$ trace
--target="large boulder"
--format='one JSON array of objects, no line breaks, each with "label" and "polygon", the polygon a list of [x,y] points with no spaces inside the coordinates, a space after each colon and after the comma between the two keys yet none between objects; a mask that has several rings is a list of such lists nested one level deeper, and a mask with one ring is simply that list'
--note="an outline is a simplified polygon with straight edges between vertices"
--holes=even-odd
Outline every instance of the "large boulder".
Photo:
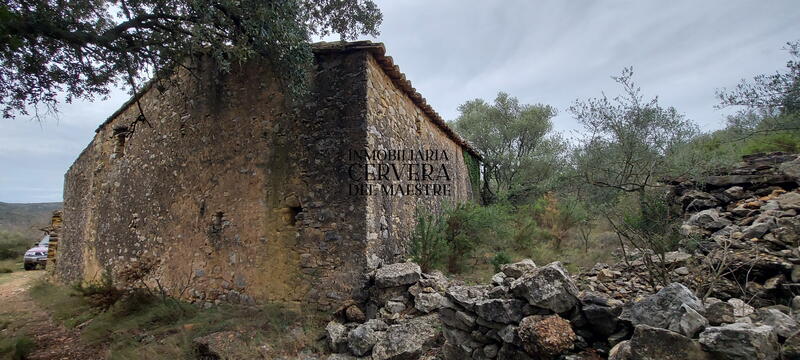
[{"label": "large boulder", "polygon": [[691,337],[708,323],[702,315],[705,311],[703,304],[690,290],[680,283],[673,283],[641,301],[626,304],[619,318],[630,322],[635,326],[644,325],[671,330],[682,334]]},{"label": "large boulder", "polygon": [[792,179],[798,184],[800,184],[800,158],[790,161],[784,162],[779,165],[779,170],[784,174]]},{"label": "large boulder", "polygon": [[346,351],[347,345],[347,340],[348,331],[346,327],[342,324],[335,321],[330,321],[326,326],[325,330],[326,332],[326,336],[330,349],[335,352],[341,352]]},{"label": "large boulder", "polygon": [[511,283],[511,289],[512,293],[527,300],[531,305],[558,313],[566,312],[575,306],[578,302],[578,289],[560,262],[554,262],[545,266],[533,269]]},{"label": "large boulder", "polygon": [[761,238],[768,232],[777,226],[774,217],[768,216],[764,217],[760,217],[754,221],[754,223],[747,227],[743,229],[742,234],[742,238],[747,240],[755,238]]},{"label": "large boulder", "polygon": [[534,315],[522,319],[517,329],[517,333],[522,342],[524,348],[527,353],[535,357],[552,358],[557,356],[571,349],[577,337],[571,328],[570,323],[557,315],[543,316]]},{"label": "large boulder", "polygon": [[628,345],[630,349],[630,359],[645,360],[711,360],[710,355],[703,350],[699,343],[687,337],[669,330],[644,325],[640,325],[635,328],[634,333]]},{"label": "large boulder", "polygon": [[418,359],[421,354],[435,344],[441,338],[440,323],[437,314],[433,314],[415,318],[393,325],[389,326],[384,337],[377,342],[372,350],[372,360],[378,360],[394,359],[392,360]]},{"label": "large boulder", "polygon": [[537,267],[533,260],[529,259],[524,259],[515,263],[502,265],[500,269],[505,275],[514,278],[518,278],[525,273],[534,269]]},{"label": "large boulder", "polygon": [[608,360],[634,360],[631,353],[630,340],[625,340],[618,343],[609,350]]},{"label": "large boulder", "polygon": [[618,323],[618,317],[622,310],[620,301],[609,299],[600,295],[592,293],[583,293],[580,297],[582,312],[592,332],[596,333],[602,336],[606,337],[612,334],[616,331]]},{"label": "large boulder", "polygon": [[469,330],[475,325],[476,321],[475,317],[465,312],[456,309],[448,308],[443,308],[439,310],[439,315],[442,322],[446,325],[455,328],[463,330]]},{"label": "large boulder", "polygon": [[780,347],[775,331],[771,326],[763,325],[755,325],[743,323],[736,323],[715,327],[709,327],[700,334],[699,340],[702,345],[717,358],[723,360],[743,360],[747,359],[758,360],[772,360],[778,358]]},{"label": "large boulder", "polygon": [[492,322],[505,324],[518,322],[522,319],[523,315],[522,309],[525,304],[523,301],[515,299],[487,299],[476,303],[474,309],[475,313],[482,319]]},{"label": "large boulder", "polygon": [[781,358],[784,360],[800,360],[800,332],[797,332],[788,338],[787,338],[782,347],[781,352]]},{"label": "large boulder", "polygon": [[736,298],[728,299],[727,303],[733,306],[734,316],[738,318],[748,316],[754,312],[754,308],[740,299]]},{"label": "large boulder", "polygon": [[455,286],[450,286],[446,292],[447,297],[457,304],[460,305],[469,310],[474,308],[475,304],[486,299],[487,297],[487,293],[493,288],[488,285],[483,285],[465,286],[457,285]]},{"label": "large boulder", "polygon": [[779,196],[775,199],[783,210],[790,210],[788,209],[800,210],[800,193],[794,192],[788,192],[783,194]]},{"label": "large boulder", "polygon": [[787,338],[797,332],[800,328],[797,321],[792,317],[776,309],[770,308],[763,308],[756,311],[755,316],[756,322],[773,327],[776,334],[781,338]]},{"label": "large boulder", "polygon": [[383,333],[376,331],[375,327],[370,324],[363,324],[350,331],[347,337],[348,347],[353,354],[359,356],[363,356],[369,353],[373,347],[378,341]]},{"label": "large boulder", "polygon": [[729,323],[733,323],[737,320],[734,315],[734,306],[726,302],[719,301],[706,305],[706,312],[705,316],[710,324],[716,326],[723,324]]},{"label": "large boulder", "polygon": [[420,279],[421,273],[420,266],[414,263],[409,262],[405,263],[397,263],[383,266],[376,271],[375,276],[375,283],[378,287],[385,288],[409,285],[416,283]]},{"label": "large boulder", "polygon": [[419,311],[423,313],[428,313],[439,309],[443,307],[448,305],[449,300],[439,293],[434,292],[432,293],[420,293],[415,296],[415,308]]},{"label": "large boulder", "polygon": [[686,222],[687,225],[697,226],[707,230],[716,230],[724,228],[726,226],[731,224],[731,221],[720,216],[719,211],[715,209],[706,209],[692,215]]}]

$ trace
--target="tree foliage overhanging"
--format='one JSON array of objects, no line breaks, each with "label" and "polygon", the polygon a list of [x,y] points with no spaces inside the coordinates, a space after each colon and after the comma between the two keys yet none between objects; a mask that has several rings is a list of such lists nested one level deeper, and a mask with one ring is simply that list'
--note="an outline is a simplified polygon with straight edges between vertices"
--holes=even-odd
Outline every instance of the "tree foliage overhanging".
[{"label": "tree foliage overhanging", "polygon": [[377,35],[382,16],[376,5],[370,0],[43,0],[8,0],[0,5],[0,103],[4,117],[8,118],[44,107],[53,111],[62,95],[68,103],[74,99],[106,95],[112,86],[124,86],[133,91],[153,75],[167,73],[180,66],[185,58],[200,51],[208,53],[226,71],[228,66],[255,56],[265,56],[278,67],[291,91],[302,90],[303,67],[313,58],[309,44],[310,37],[338,34],[345,40],[361,34]]}]

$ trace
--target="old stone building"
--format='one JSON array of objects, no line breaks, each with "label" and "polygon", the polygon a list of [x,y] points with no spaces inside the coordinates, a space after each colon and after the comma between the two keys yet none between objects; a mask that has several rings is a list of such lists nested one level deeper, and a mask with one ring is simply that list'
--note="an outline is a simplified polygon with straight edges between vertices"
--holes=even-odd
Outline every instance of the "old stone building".
[{"label": "old stone building", "polygon": [[289,101],[268,63],[254,61],[236,67],[228,74],[218,74],[210,61],[200,61],[194,75],[179,73],[173,80],[143,89],[96,130],[96,135],[65,175],[63,229],[58,249],[55,274],[62,282],[93,281],[106,274],[119,278],[126,269],[139,268],[147,272],[146,281],[157,279],[171,294],[206,302],[284,301],[310,303],[325,309],[347,299],[363,297],[366,271],[406,258],[418,207],[436,208],[471,199],[477,186],[478,154],[453,132],[404,77],[380,43],[354,42],[316,44],[314,68],[309,70],[311,92],[301,101]]}]

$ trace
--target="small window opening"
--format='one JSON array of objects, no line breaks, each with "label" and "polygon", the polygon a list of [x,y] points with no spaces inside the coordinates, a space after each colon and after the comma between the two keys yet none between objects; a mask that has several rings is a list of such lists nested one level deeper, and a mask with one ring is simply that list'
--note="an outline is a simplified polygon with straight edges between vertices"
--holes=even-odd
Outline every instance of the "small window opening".
[{"label": "small window opening", "polygon": [[415,122],[415,126],[417,134],[420,135],[422,134],[422,121],[421,117],[416,117]]},{"label": "small window opening", "polygon": [[296,226],[297,225],[298,215],[303,211],[302,207],[298,206],[292,206],[287,208],[288,223],[292,226]]},{"label": "small window opening", "polygon": [[116,157],[120,157],[124,156],[124,150],[127,134],[128,136],[128,126],[124,125],[120,125],[113,128],[113,136],[116,140],[115,148],[114,153]]}]

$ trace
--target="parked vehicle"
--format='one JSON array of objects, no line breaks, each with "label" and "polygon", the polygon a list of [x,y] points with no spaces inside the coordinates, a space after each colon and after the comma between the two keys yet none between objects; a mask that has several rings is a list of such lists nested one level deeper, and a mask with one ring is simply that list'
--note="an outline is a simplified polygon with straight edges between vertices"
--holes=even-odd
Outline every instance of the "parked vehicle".
[{"label": "parked vehicle", "polygon": [[44,268],[46,264],[50,237],[49,235],[45,235],[39,243],[35,243],[33,247],[26,251],[24,258],[23,264],[25,270],[34,270],[40,265]]}]

